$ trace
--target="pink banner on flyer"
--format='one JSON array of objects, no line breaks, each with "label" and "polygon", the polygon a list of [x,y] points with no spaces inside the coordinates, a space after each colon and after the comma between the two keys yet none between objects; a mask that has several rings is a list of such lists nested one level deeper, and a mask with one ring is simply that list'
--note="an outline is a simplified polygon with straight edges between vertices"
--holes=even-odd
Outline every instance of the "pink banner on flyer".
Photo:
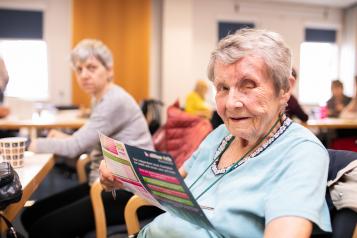
[{"label": "pink banner on flyer", "polygon": [[136,186],[142,187],[142,184],[139,182],[132,180],[127,179],[122,177],[115,177],[116,180],[120,182],[128,183]]},{"label": "pink banner on flyer", "polygon": [[173,190],[168,189],[157,186],[156,185],[148,184],[148,187],[153,190],[158,191],[163,193],[172,195],[178,197],[182,198],[189,199],[188,195],[184,193]]},{"label": "pink banner on flyer", "polygon": [[180,183],[177,179],[177,178],[170,176],[166,176],[168,175],[161,174],[154,172],[142,169],[143,168],[139,168],[139,171],[142,176],[148,177],[164,181],[171,183],[177,184],[181,184]]}]

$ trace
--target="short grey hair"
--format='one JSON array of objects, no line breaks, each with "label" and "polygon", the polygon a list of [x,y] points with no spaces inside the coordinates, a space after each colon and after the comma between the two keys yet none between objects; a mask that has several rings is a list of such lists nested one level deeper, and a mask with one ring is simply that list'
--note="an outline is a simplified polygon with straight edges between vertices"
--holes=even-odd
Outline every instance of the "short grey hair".
[{"label": "short grey hair", "polygon": [[260,29],[241,29],[235,33],[227,36],[220,41],[216,49],[212,52],[208,66],[208,77],[212,82],[215,79],[214,68],[217,61],[218,61],[224,64],[232,64],[246,56],[253,55],[262,58],[266,65],[267,72],[273,81],[276,94],[278,95],[281,89],[287,92],[290,88],[289,77],[290,77],[292,68],[291,63],[291,51],[284,41],[280,34],[266,30]]},{"label": "short grey hair", "polygon": [[70,56],[71,60],[72,67],[75,67],[76,62],[83,62],[85,61],[92,56],[96,57],[103,65],[104,66],[108,69],[113,67],[113,57],[111,52],[107,46],[102,42],[98,40],[94,39],[84,39],[77,44],[72,51]]}]

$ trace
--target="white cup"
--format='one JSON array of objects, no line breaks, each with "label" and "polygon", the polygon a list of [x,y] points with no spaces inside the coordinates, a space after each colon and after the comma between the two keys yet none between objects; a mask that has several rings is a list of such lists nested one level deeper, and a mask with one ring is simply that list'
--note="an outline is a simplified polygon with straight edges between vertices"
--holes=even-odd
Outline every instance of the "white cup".
[{"label": "white cup", "polygon": [[26,144],[27,138],[23,137],[11,137],[7,138],[4,138],[0,139],[0,151],[3,161],[9,162],[14,168],[18,168],[23,166],[24,164],[24,155]]}]

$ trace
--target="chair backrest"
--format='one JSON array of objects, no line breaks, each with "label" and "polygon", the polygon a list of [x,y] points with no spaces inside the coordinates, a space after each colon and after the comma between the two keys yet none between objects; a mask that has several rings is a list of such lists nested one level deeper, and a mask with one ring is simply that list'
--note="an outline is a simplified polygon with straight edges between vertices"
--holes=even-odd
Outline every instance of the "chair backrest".
[{"label": "chair backrest", "polygon": [[140,106],[143,113],[147,121],[149,129],[151,134],[153,134],[160,128],[161,124],[161,109],[164,103],[159,100],[153,99],[147,99],[142,101]]},{"label": "chair backrest", "polygon": [[202,118],[198,116],[191,115],[183,111],[179,106],[178,102],[176,102],[167,109],[167,120],[166,124],[155,133],[153,137],[155,148],[157,150],[169,153],[175,160],[177,167],[180,167],[192,154],[197,148],[204,138],[212,131],[212,127],[209,120]]},{"label": "chair backrest", "polygon": [[[357,238],[357,213],[351,209],[345,208],[338,210],[333,205],[329,191],[326,191],[326,199],[330,209],[332,226],[333,231],[332,236],[334,238],[341,238],[350,237]],[[333,180],[336,176],[338,172],[352,162],[352,161],[357,160],[357,154],[356,152],[340,150],[335,150],[329,149],[328,152],[329,152],[330,160],[329,167],[328,180]],[[357,194],[355,195],[356,199],[357,199]]]}]

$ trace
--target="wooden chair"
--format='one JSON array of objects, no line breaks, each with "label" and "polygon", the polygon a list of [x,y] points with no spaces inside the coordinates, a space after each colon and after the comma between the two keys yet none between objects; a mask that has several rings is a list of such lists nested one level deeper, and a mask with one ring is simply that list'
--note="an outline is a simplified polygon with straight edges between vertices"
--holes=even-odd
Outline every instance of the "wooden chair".
[{"label": "wooden chair", "polygon": [[82,154],[77,161],[76,165],[76,169],[79,183],[83,183],[88,181],[86,170],[86,165],[90,162],[90,158],[88,154]]},{"label": "wooden chair", "polygon": [[[107,236],[107,230],[105,214],[102,197],[101,194],[103,190],[103,189],[98,179],[92,185],[90,191],[90,193],[91,201],[94,213],[95,220],[96,234],[96,238],[106,238]],[[76,168],[79,182],[82,183],[87,182],[88,180],[86,169],[87,164],[90,162],[90,157],[86,154],[82,154],[79,158],[76,164]]]},{"label": "wooden chair", "polygon": [[153,205],[144,199],[136,195],[133,195],[129,200],[126,205],[124,211],[124,216],[128,234],[128,236],[131,236],[137,234],[140,230],[140,225],[137,213],[137,211],[140,207],[145,206],[151,206]]},{"label": "wooden chair", "polygon": [[96,238],[106,238],[107,236],[107,230],[105,212],[102,198],[101,194],[103,190],[103,189],[98,179],[92,184],[90,192],[91,201],[94,213],[95,219],[96,234]]}]

